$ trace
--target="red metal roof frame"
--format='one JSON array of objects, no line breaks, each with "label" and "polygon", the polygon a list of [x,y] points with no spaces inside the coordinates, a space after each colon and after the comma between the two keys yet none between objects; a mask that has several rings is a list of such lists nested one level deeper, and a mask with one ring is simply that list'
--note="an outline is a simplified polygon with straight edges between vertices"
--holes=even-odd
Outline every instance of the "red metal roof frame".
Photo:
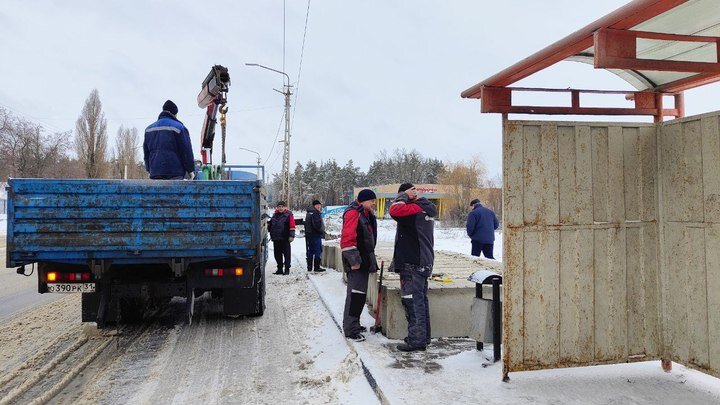
[{"label": "red metal roof frame", "polygon": [[[626,30],[653,18],[687,2],[689,0],[635,0],[553,44],[532,55],[462,92],[460,97],[481,99],[483,88],[491,87],[506,87],[520,80],[581,52],[586,49],[593,47],[595,33],[600,30],[614,29],[619,30]],[[672,94],[720,80],[720,73],[714,72],[705,72],[647,90]]]}]

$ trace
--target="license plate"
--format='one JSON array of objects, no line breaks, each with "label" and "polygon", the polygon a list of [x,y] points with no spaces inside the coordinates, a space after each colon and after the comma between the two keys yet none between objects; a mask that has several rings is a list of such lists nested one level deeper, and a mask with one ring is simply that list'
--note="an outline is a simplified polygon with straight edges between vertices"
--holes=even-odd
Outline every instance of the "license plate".
[{"label": "license plate", "polygon": [[51,284],[48,284],[48,292],[55,293],[73,293],[77,292],[86,293],[90,293],[95,292],[95,283],[55,283]]}]

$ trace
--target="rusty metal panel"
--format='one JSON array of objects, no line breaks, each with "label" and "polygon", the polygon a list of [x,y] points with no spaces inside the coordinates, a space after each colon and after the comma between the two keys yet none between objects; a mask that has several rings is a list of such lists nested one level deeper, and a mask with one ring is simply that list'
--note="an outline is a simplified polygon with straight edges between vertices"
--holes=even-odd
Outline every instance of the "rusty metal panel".
[{"label": "rusty metal panel", "polygon": [[594,247],[595,293],[594,297],[595,305],[595,359],[599,361],[610,361],[627,357],[627,290],[625,266],[626,251],[625,234],[624,229],[618,228],[607,228],[594,230]]},{"label": "rusty metal panel", "polygon": [[627,361],[637,358],[657,358],[662,348],[660,330],[657,246],[657,168],[655,127],[645,124],[618,124],[506,121],[504,127],[505,224],[504,235],[505,306],[504,311],[504,372]]},{"label": "rusty metal panel", "polygon": [[661,267],[662,277],[664,346],[667,357],[680,363],[697,368],[715,375],[720,375],[720,348],[718,341],[720,334],[720,289],[720,267],[718,227],[720,216],[720,205],[717,200],[720,193],[720,131],[718,127],[718,112],[660,124],[658,132],[660,171],[663,186],[659,198],[664,207],[661,225],[664,240]]},{"label": "rusty metal panel", "polygon": [[701,118],[703,165],[703,185],[705,216],[705,220],[716,223],[720,221],[720,176],[716,175],[720,173],[720,117],[715,116],[705,116]]},{"label": "rusty metal panel", "polygon": [[562,157],[559,161],[559,192],[560,224],[585,224],[593,222],[592,183],[591,179],[592,165],[592,159],[590,154],[591,146],[590,126],[580,126],[574,127],[564,126],[558,128],[558,154]]},{"label": "rusty metal panel", "polygon": [[559,363],[588,363],[593,361],[594,335],[594,301],[587,298],[594,294],[593,275],[593,256],[586,253],[593,251],[593,231],[588,229],[560,231],[560,323],[559,327],[560,351]]},{"label": "rusty metal panel", "polygon": [[705,229],[706,257],[707,282],[708,322],[708,341],[709,369],[714,370],[717,376],[717,370],[720,370],[720,275],[717,270],[720,269],[720,225],[713,224]]},{"label": "rusty metal panel", "polygon": [[649,286],[659,286],[657,251],[657,228],[653,224],[634,228],[627,228],[626,235],[627,251],[632,253],[627,255],[628,322],[628,354],[634,358],[642,358],[649,353],[656,354],[661,350],[660,343],[662,339],[660,325],[660,304],[661,300],[659,288],[645,288]]},{"label": "rusty metal panel", "polygon": [[640,168],[641,172],[640,189],[640,197],[641,203],[640,220],[647,222],[657,221],[657,208],[658,204],[657,195],[658,178],[657,141],[657,135],[656,128],[651,126],[639,127],[640,155],[641,163]]},{"label": "rusty metal panel", "polygon": [[521,226],[523,223],[523,171],[517,169],[523,166],[523,126],[507,122],[504,128],[503,137],[503,142],[506,146],[503,150],[503,224],[509,226]]},{"label": "rusty metal panel", "polygon": [[[558,327],[559,323],[559,285],[558,280],[559,258],[559,231],[544,230],[539,232],[525,232],[524,239],[524,295],[523,299],[525,340],[523,357],[525,365],[536,366],[543,366],[555,364],[559,357]],[[528,338],[527,331],[533,331],[533,338]]]},{"label": "rusty metal panel", "polygon": [[523,160],[525,165],[523,190],[524,224],[538,225],[543,224],[557,224],[559,220],[558,181],[557,127],[550,124],[528,125],[524,127],[523,136],[524,147],[523,152]]}]

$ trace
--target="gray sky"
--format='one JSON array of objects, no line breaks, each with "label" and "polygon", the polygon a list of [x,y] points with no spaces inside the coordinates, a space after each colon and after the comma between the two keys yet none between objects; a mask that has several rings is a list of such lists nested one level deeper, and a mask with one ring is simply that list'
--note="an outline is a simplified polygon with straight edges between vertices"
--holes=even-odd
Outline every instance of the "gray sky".
[{"label": "gray sky", "polygon": [[[336,159],[342,165],[350,158],[365,171],[381,149],[414,148],[426,156],[454,162],[480,156],[492,175],[501,173],[501,149],[500,116],[479,113],[479,101],[460,99],[459,92],[625,4],[625,0],[590,2],[571,0],[441,1],[415,0],[411,2],[312,0],[299,84],[298,74],[307,0],[287,0],[285,70],[299,89],[294,109],[291,145],[291,168],[299,161]],[[282,145],[275,142],[282,115],[283,97],[272,89],[282,87],[282,75],[243,65],[252,62],[283,70],[283,0],[197,2],[193,1],[31,1],[5,0],[0,11],[0,104],[55,131],[72,130],[86,97],[94,87],[100,91],[112,141],[120,124],[142,130],[154,120],[168,97],[179,105],[179,117],[189,129],[197,158],[203,114],[195,102],[202,81],[214,63],[229,67],[232,81],[229,101],[227,154],[230,163],[253,164],[256,156],[237,147],[244,147],[258,151],[272,173],[280,170]],[[581,64],[565,62],[521,82],[517,85],[567,88],[631,89],[628,84],[611,74]],[[688,115],[720,108],[717,84],[688,92],[686,102]],[[216,139],[215,161],[219,163],[219,135]]]}]

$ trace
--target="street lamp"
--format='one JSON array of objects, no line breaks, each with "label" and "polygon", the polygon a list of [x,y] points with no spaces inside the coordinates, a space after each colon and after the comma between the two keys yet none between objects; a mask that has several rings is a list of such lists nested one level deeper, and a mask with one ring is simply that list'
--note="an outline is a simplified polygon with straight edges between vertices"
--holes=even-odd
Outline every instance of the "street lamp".
[{"label": "street lamp", "polygon": [[[260,177],[260,171],[261,157],[259,153],[253,150],[247,149],[249,148],[238,147],[238,149],[239,149],[251,152],[256,154],[257,156],[257,175],[259,179]],[[263,183],[265,179],[263,177]]]},{"label": "street lamp", "polygon": [[254,63],[246,63],[246,66],[253,66],[258,67],[284,75],[287,82],[284,82],[283,91],[275,90],[284,95],[285,101],[285,130],[283,159],[282,176],[282,188],[281,195],[285,200],[286,206],[290,207],[290,173],[289,171],[290,159],[290,97],[292,94],[290,90],[291,86],[289,76],[284,72],[262,65]]}]

